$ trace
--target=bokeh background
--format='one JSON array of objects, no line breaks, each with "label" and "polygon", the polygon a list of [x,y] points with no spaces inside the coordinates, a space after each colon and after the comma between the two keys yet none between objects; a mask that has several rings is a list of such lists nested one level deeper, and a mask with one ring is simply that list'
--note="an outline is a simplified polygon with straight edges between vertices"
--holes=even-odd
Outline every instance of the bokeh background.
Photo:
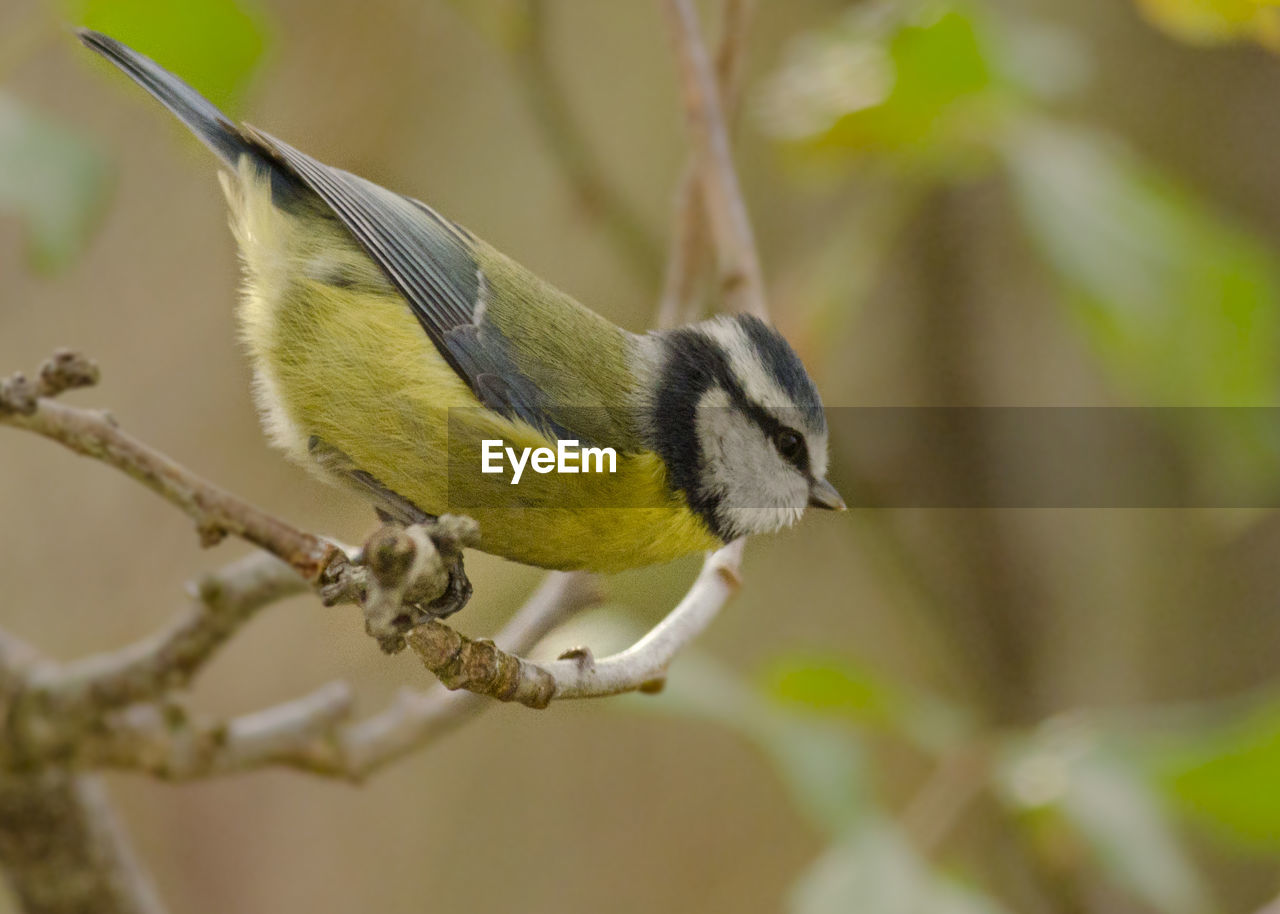
[{"label": "bokeh background", "polygon": [[[180,786],[113,774],[109,788],[166,900],[181,912],[509,911],[1076,912],[1257,912],[1280,893],[1280,519],[1272,509],[943,510],[884,508],[807,518],[797,529],[749,544],[743,593],[675,669],[666,693],[530,711],[501,707],[359,788],[277,771]],[[893,0],[757,2],[735,137],[776,315],[833,406],[1276,406],[1280,342],[1280,69],[1277,12],[1267,0]],[[368,509],[286,465],[259,436],[233,318],[238,269],[211,158],[148,98],[77,45],[66,26],[95,24],[155,56],[246,119],[327,161],[428,201],[628,329],[651,326],[673,191],[687,153],[666,30],[656,4],[642,0],[370,0],[356,5],[277,0],[7,0],[0,8],[0,373],[33,368],[57,345],[84,348],[103,365],[103,383],[76,401],[109,407],[128,429],[229,489],[305,527],[355,541],[372,527]],[[157,628],[180,603],[184,582],[240,553],[232,542],[205,553],[184,518],[118,474],[23,433],[0,431],[0,623],[59,658],[122,645]],[[298,598],[258,617],[197,682],[193,704],[236,714],[346,677],[370,711],[424,674],[409,657],[382,657],[354,614]],[[1170,418],[1161,447],[1188,487],[1276,480],[1277,451],[1218,409]],[[584,641],[603,651],[657,620],[690,583],[696,562],[616,577],[608,606],[552,638],[551,651]],[[457,623],[471,635],[494,631],[539,575],[481,555],[467,559],[477,596]],[[875,504],[877,488],[912,471],[838,423],[831,478],[852,501]],[[941,449],[942,462],[1000,482],[990,443],[967,426]]]}]

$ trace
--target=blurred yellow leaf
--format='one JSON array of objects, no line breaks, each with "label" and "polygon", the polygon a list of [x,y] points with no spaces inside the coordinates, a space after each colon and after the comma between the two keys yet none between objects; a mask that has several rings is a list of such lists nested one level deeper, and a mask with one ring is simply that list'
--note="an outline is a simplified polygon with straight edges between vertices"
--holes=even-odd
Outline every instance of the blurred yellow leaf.
[{"label": "blurred yellow leaf", "polygon": [[1256,41],[1274,51],[1280,51],[1280,0],[1137,0],[1138,6],[1148,20],[1180,40],[1203,44],[1210,44],[1242,39]]}]

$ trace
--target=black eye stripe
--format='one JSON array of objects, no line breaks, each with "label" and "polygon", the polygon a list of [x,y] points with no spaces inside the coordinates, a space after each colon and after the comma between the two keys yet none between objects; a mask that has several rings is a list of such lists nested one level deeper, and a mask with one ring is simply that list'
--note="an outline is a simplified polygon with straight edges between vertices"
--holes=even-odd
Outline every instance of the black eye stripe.
[{"label": "black eye stripe", "polygon": [[736,407],[749,417],[760,427],[771,444],[776,448],[779,436],[786,432],[796,435],[800,444],[800,452],[793,457],[778,453],[808,477],[811,465],[805,436],[797,430],[784,424],[766,409],[747,396],[737,379],[728,369],[726,361],[718,378],[720,385],[726,392]]},{"label": "black eye stripe", "polygon": [[[734,398],[738,405],[762,430],[781,456],[808,477],[810,470],[810,462],[806,439],[800,432],[784,424],[762,407],[747,398],[739,392]],[[799,451],[793,456],[788,456],[779,446],[780,437],[787,434],[795,436],[798,441]]]}]

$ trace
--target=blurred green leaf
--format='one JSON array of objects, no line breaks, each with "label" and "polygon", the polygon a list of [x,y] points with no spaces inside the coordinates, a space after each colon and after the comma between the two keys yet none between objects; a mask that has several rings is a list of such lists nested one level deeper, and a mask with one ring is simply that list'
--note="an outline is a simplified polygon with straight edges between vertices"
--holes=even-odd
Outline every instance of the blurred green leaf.
[{"label": "blurred green leaf", "polygon": [[941,752],[970,735],[973,730],[965,714],[936,697],[903,690],[849,657],[825,655],[798,655],[780,658],[765,673],[766,690],[785,705],[803,708],[810,711],[839,716],[860,724],[889,729],[901,734],[926,751]]},{"label": "blurred green leaf", "polygon": [[769,671],[767,678],[769,689],[779,699],[792,704],[799,704],[815,710],[841,713],[856,719],[886,724],[899,714],[906,701],[897,691],[863,667],[858,666],[843,657],[787,657],[776,662]]},{"label": "blurred green leaf", "polygon": [[1280,851],[1280,791],[1276,790],[1277,773],[1280,769],[1280,701],[1272,700],[1216,726],[1191,730],[1177,737],[1162,739],[1151,763],[1169,794],[1185,811],[1229,839],[1261,850]]},{"label": "blurred green leaf", "polygon": [[980,97],[992,84],[992,76],[972,18],[967,12],[952,10],[925,24],[909,24],[897,32],[888,44],[889,58],[894,74],[893,86],[882,104],[849,113],[837,120],[825,137],[825,141],[858,149],[881,147],[889,149],[921,145],[934,138],[940,130],[956,126],[948,121],[952,118],[968,120],[968,112],[961,110],[964,103]]},{"label": "blurred green leaf", "polygon": [[996,782],[1009,804],[1024,810],[1054,810],[1084,843],[1116,884],[1155,909],[1170,914],[1201,914],[1212,909],[1199,875],[1179,843],[1157,795],[1140,764],[1104,742],[1086,719],[1076,716],[1049,720],[1030,736],[1011,740]]},{"label": "blurred green leaf", "polygon": [[1268,405],[1274,400],[1277,376],[1277,284],[1274,258],[1258,240],[1209,213],[1201,204],[1116,144],[1088,131],[1040,122],[1009,132],[1006,150],[1017,199],[1033,239],[1073,293],[1070,304],[1096,349],[1138,392],[1162,405]]},{"label": "blurred green leaf", "polygon": [[[1068,307],[1092,348],[1136,398],[1151,405],[1206,406],[1267,406],[1276,400],[1280,330],[1280,295],[1275,258],[1261,241],[1224,221],[1118,144],[1093,132],[1057,124],[1030,121],[1007,133],[1006,151],[1016,199],[1034,242],[1064,282]],[[1189,484],[1235,504],[1261,503],[1275,491],[1280,452],[1273,425],[1227,409],[1166,411],[1162,414],[1182,440],[1189,458]]]},{"label": "blurred green leaf", "polygon": [[866,788],[862,750],[853,734],[830,721],[784,711],[728,671],[704,657],[685,654],[673,669],[661,696],[636,696],[626,703],[632,710],[689,716],[709,720],[734,729],[760,747],[772,761],[799,810],[817,826],[833,834],[845,833],[867,814],[869,800]]},{"label": "blurred green leaf", "polygon": [[893,823],[880,819],[868,819],[862,826],[826,851],[792,887],[787,910],[795,914],[996,914],[1003,910],[995,901],[932,873]]},{"label": "blurred green leaf", "polygon": [[65,267],[82,249],[106,203],[109,187],[109,169],[103,156],[79,133],[26,108],[0,92],[0,210],[16,215],[25,227],[30,259],[35,268],[48,273]]},{"label": "blurred green leaf", "polygon": [[180,4],[163,0],[64,0],[68,18],[74,23],[103,32],[127,44],[175,72],[219,106],[234,110],[267,43],[262,17],[254,7],[241,0],[184,0]]},{"label": "blurred green leaf", "polygon": [[780,138],[795,142],[801,150],[822,156],[848,159],[851,155],[886,154],[898,165],[903,157],[932,156],[937,163],[953,165],[964,148],[985,149],[1006,92],[997,74],[975,10],[963,3],[927,3],[854,9],[835,27],[796,44],[786,63],[762,92],[760,111],[768,129]]}]

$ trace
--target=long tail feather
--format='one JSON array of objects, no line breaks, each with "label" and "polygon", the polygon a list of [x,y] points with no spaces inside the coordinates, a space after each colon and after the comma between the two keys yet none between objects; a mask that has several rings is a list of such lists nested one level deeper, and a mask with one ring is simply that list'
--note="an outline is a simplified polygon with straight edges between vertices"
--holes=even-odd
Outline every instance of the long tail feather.
[{"label": "long tail feather", "polygon": [[243,154],[260,157],[260,153],[249,143],[230,119],[189,85],[151,60],[106,35],[82,28],[77,33],[84,44],[109,60],[150,93],[175,115],[207,146],[221,159],[234,169]]}]

